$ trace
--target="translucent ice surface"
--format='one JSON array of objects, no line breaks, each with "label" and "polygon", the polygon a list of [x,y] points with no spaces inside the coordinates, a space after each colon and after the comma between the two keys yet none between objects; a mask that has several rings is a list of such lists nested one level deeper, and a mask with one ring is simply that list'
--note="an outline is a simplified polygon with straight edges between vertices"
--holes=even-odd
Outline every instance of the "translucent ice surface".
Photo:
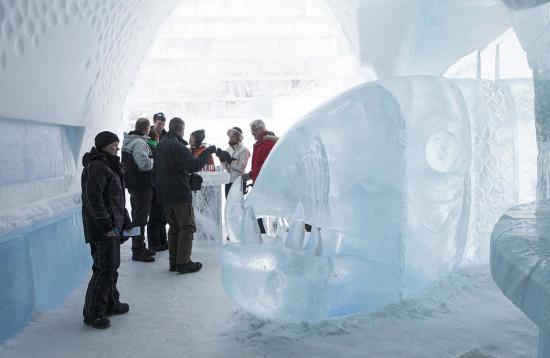
[{"label": "translucent ice surface", "polygon": [[543,200],[514,207],[508,210],[499,220],[494,229],[491,240],[491,270],[493,278],[506,297],[507,297],[540,328],[538,358],[550,357],[550,283],[548,279],[550,275],[550,201]]},{"label": "translucent ice surface", "polygon": [[[237,193],[231,193],[228,205],[246,213],[236,239],[222,251],[222,279],[227,292],[239,304],[250,312],[273,319],[314,321],[360,311],[375,311],[388,304],[414,295],[468,259],[486,255],[490,229],[501,214],[517,200],[515,141],[515,114],[512,97],[504,85],[474,80],[453,81],[437,77],[422,76],[395,78],[361,85],[335,98],[303,118],[282,137],[266,162],[253,189],[244,201]],[[252,213],[259,217],[287,218],[291,226],[282,235],[260,235],[247,226],[255,224]],[[301,227],[304,223],[313,225],[312,233],[305,235]],[[238,216],[233,215],[228,228],[238,227]]]}]

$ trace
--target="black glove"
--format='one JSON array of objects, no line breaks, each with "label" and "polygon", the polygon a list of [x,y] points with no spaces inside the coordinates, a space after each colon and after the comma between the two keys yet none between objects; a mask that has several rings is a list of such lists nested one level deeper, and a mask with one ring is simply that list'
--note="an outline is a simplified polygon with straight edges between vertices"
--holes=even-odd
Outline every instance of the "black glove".
[{"label": "black glove", "polygon": [[217,147],[213,145],[208,147],[207,147],[203,153],[206,152],[208,156],[209,155],[216,153],[217,148],[215,148]]},{"label": "black glove", "polygon": [[221,150],[219,147],[216,152],[216,156],[219,158],[220,162],[226,162],[227,164],[231,164],[232,161],[236,159],[232,158],[229,152]]}]

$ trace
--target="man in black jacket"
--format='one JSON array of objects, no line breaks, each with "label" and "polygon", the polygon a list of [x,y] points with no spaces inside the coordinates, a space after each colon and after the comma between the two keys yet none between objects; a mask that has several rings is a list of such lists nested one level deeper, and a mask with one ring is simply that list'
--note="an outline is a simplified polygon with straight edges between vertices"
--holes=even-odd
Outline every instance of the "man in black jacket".
[{"label": "man in black jacket", "polygon": [[[149,219],[147,223],[147,240],[149,249],[153,250],[157,252],[163,251],[168,249],[167,241],[166,226],[167,222],[162,205],[158,202],[156,192],[155,184],[153,178],[153,192],[149,214]],[[164,113],[160,112],[153,115],[153,126],[150,127],[150,133],[154,130],[159,134],[159,138],[158,142],[165,138],[165,137],[168,132],[164,129],[166,120]]]},{"label": "man in black jacket", "polygon": [[124,140],[122,148],[122,161],[125,166],[125,180],[127,188],[130,194],[130,200],[132,212],[132,220],[134,225],[140,227],[140,234],[132,237],[132,260],[146,262],[152,262],[156,260],[152,257],[156,252],[145,247],[145,227],[147,223],[153,195],[152,176],[153,162],[151,149],[147,143],[150,126],[149,120],[145,118],[141,118],[136,121],[135,130],[124,134]]},{"label": "man in black jacket", "polygon": [[168,132],[164,129],[166,121],[166,117],[165,117],[164,113],[160,112],[153,115],[153,126],[150,127],[153,128],[158,132],[159,136],[159,142],[164,139],[164,138]]},{"label": "man in black jacket", "polygon": [[168,222],[170,226],[168,234],[168,242],[170,271],[176,271],[180,273],[186,273],[200,270],[203,265],[199,262],[192,262],[191,258],[193,234],[196,230],[190,183],[190,173],[199,171],[207,162],[208,157],[217,151],[215,146],[209,146],[197,159],[193,156],[187,146],[187,142],[183,139],[185,124],[181,118],[173,118],[169,124],[169,132],[159,144],[155,153],[154,169],[155,175],[158,201],[163,205]]},{"label": "man in black jacket", "polygon": [[95,138],[95,145],[90,152],[85,154],[82,159],[83,169],[81,180],[82,192],[82,214],[85,239],[89,243],[93,260],[93,273],[87,289],[83,311],[84,323],[95,328],[106,328],[111,325],[107,315],[127,313],[130,305],[120,302],[117,287],[118,274],[117,270],[120,264],[120,237],[122,230],[127,229],[132,225],[125,207],[124,183],[120,163],[120,159],[117,155],[119,142],[118,137],[113,133],[105,131],[98,134]]}]

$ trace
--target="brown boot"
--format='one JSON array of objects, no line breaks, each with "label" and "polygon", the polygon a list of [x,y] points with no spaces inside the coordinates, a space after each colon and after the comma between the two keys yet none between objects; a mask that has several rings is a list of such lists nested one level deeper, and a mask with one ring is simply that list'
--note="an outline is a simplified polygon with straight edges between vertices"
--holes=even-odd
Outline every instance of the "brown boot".
[{"label": "brown boot", "polygon": [[176,265],[176,271],[179,273],[190,273],[198,271],[202,268],[202,263],[198,262],[190,262],[186,264],[184,264]]},{"label": "brown boot", "polygon": [[136,253],[133,253],[132,258],[133,261],[150,262],[154,262],[155,260],[155,258],[147,254],[145,250],[142,250]]}]

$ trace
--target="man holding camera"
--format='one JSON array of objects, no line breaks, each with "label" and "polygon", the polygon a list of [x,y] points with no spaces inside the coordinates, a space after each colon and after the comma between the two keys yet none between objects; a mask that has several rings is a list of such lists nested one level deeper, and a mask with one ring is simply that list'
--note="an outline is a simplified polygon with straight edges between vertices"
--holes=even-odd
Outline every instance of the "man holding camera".
[{"label": "man holding camera", "polygon": [[191,190],[190,174],[197,172],[207,163],[208,157],[216,152],[216,146],[207,147],[196,159],[191,153],[187,146],[187,142],[183,139],[185,127],[184,121],[176,117],[169,121],[169,130],[164,139],[158,144],[155,154],[154,169],[158,202],[163,205],[167,220],[170,226],[168,234],[169,268],[171,272],[188,273],[197,271],[202,268],[202,264],[191,260],[193,234],[196,230]]}]

